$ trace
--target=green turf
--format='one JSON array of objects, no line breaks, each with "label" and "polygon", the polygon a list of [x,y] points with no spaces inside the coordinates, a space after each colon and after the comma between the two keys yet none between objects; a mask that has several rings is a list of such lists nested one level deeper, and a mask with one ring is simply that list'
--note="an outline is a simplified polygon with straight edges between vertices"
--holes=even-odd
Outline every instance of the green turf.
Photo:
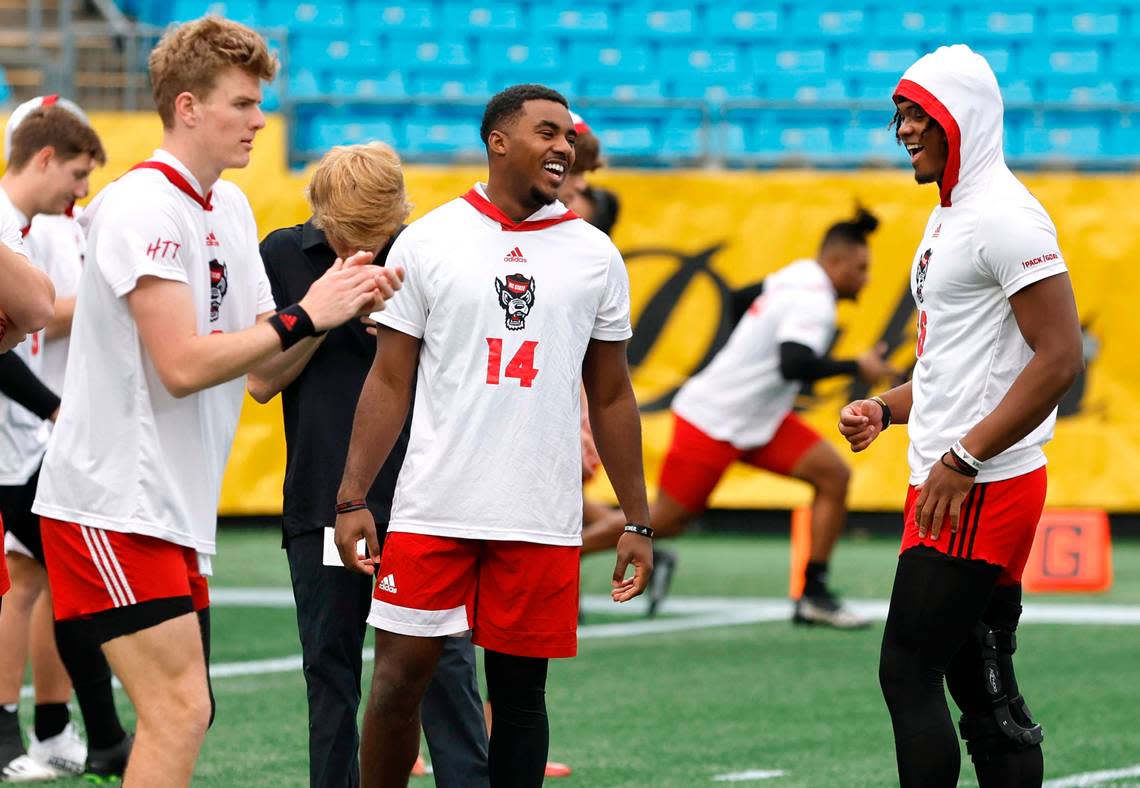
[{"label": "green turf", "polygon": [[[708,786],[713,775],[755,769],[782,769],[786,776],[762,783],[787,786],[887,786],[895,783],[892,740],[875,675],[881,623],[866,632],[848,633],[797,628],[785,621],[609,639],[582,639],[580,657],[552,664],[549,687],[552,735],[551,757],[572,764],[575,775],[552,786]],[[1020,633],[1019,676],[1036,714],[1045,723],[1048,776],[1125,767],[1140,763],[1140,733],[1136,729],[1136,654],[1140,654],[1140,627],[1025,625]],[[219,717],[207,739],[196,774],[196,784],[213,786],[302,786],[308,784],[304,679],[296,672],[216,679]],[[673,542],[680,560],[673,593],[685,596],[781,597],[787,594],[787,539],[700,535]],[[216,607],[214,613],[214,664],[292,656],[299,652],[293,609]],[[269,531],[223,532],[213,587],[288,587],[288,572],[277,534]],[[841,541],[833,566],[833,583],[851,597],[884,600],[889,594],[898,544],[893,538],[854,538]],[[1121,542],[1115,548],[1116,586],[1108,594],[1041,598],[1072,603],[1140,604],[1140,542]],[[583,586],[588,594],[606,593],[613,560],[604,554],[584,561]],[[629,619],[621,614],[597,614],[586,623]],[[430,786],[431,779],[418,779],[412,786]],[[972,784],[968,765],[962,783]]]}]

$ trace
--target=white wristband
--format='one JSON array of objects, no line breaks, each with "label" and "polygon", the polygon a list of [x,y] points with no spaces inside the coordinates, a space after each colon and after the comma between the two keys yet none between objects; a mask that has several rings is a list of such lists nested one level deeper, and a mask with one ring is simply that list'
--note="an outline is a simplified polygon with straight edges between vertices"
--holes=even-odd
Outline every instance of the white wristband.
[{"label": "white wristband", "polygon": [[959,440],[954,443],[950,450],[960,460],[977,471],[981,471],[983,463],[967,451]]}]

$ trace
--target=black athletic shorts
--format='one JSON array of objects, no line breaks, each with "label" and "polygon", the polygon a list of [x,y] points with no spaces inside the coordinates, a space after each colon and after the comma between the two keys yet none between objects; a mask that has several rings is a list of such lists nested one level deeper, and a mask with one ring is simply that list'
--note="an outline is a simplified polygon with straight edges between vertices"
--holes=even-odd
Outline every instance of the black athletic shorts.
[{"label": "black athletic shorts", "polygon": [[18,486],[0,486],[0,514],[3,518],[5,530],[13,534],[23,546],[27,548],[41,565],[45,562],[41,536],[39,515],[32,512],[38,482],[39,472],[38,468],[26,484]]}]

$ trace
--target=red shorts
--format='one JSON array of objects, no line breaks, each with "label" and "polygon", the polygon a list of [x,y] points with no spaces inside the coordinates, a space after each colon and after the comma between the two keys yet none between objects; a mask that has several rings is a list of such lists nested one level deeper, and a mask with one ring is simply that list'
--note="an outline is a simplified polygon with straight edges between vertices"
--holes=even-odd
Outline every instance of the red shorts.
[{"label": "red shorts", "polygon": [[524,542],[465,539],[396,532],[385,538],[368,624],[381,630],[414,636],[433,637],[462,634],[470,629],[475,645],[511,655],[530,657],[571,657],[576,655],[580,568],[580,547],[556,546]]},{"label": "red shorts", "polygon": [[197,554],[194,549],[149,536],[109,531],[43,517],[41,523],[45,560],[52,594],[55,619],[64,620],[90,616],[107,610],[126,607],[152,600],[176,597],[191,597],[195,611],[209,607],[208,583],[199,571]]},{"label": "red shorts", "polygon": [[6,564],[3,547],[4,541],[4,533],[2,517],[0,517],[0,596],[4,595],[10,588],[10,580]]},{"label": "red shorts", "polygon": [[944,520],[939,537],[936,541],[927,536],[920,540],[915,517],[915,507],[919,491],[913,486],[909,487],[904,509],[904,531],[900,553],[919,545],[930,546],[949,556],[979,560],[1003,567],[998,584],[1010,584],[1020,582],[1043,510],[1047,485],[1045,466],[1026,474],[1001,481],[974,484],[961,508],[958,533],[952,535],[948,515]]},{"label": "red shorts", "polygon": [[795,466],[808,450],[821,440],[821,436],[790,410],[767,445],[749,449],[740,449],[729,442],[712,438],[677,414],[673,413],[674,429],[672,441],[662,467],[659,488],[691,512],[703,512],[709,497],[729,466],[738,461],[785,476],[790,476]]}]

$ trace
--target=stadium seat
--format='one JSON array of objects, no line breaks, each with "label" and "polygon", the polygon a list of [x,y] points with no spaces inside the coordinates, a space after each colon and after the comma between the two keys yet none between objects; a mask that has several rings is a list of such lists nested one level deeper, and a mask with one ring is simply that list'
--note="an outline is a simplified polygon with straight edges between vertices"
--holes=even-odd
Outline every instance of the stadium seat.
[{"label": "stadium seat", "polygon": [[1094,157],[1102,153],[1102,128],[1096,125],[1062,126],[1052,125],[1048,127],[1035,126],[1027,128],[1024,133],[1022,155],[1027,158],[1039,160],[1063,160]]},{"label": "stadium seat", "polygon": [[408,83],[412,96],[417,94],[458,99],[462,98],[485,99],[490,98],[491,92],[489,80],[483,74],[450,71],[418,70],[409,77]]},{"label": "stadium seat", "polygon": [[931,36],[945,36],[951,29],[951,21],[949,12],[945,10],[913,10],[902,7],[885,7],[875,11],[872,29],[877,35],[889,40],[900,41],[911,39],[929,38]]},{"label": "stadium seat", "polygon": [[1098,51],[1094,49],[1051,50],[1042,49],[1027,53],[1024,59],[1023,66],[1025,73],[1045,77],[1057,75],[1089,75],[1098,73],[1100,69],[1100,57]]},{"label": "stadium seat", "polygon": [[1012,59],[1012,50],[1007,46],[997,46],[989,45],[983,46],[973,47],[975,52],[985,58],[991,68],[1000,79],[1004,75],[1014,70],[1011,65]]},{"label": "stadium seat", "polygon": [[307,98],[322,95],[323,91],[320,85],[317,72],[309,68],[298,67],[292,68],[286,76],[286,95],[292,98]]},{"label": "stadium seat", "polygon": [[560,0],[552,3],[538,2],[532,7],[531,14],[532,26],[535,31],[545,36],[555,35],[559,37],[569,39],[607,37],[614,31],[616,24],[613,12],[608,5],[570,2]]},{"label": "stadium seat", "polygon": [[443,7],[442,19],[445,29],[462,33],[480,34],[489,31],[518,31],[524,27],[520,4],[498,0],[493,2],[446,3]]},{"label": "stadium seat", "polygon": [[1012,104],[1027,104],[1037,100],[1037,91],[1033,81],[1020,79],[1010,79],[1006,80],[998,80],[1003,100],[1007,107]]},{"label": "stadium seat", "polygon": [[810,2],[806,2],[795,7],[791,17],[788,31],[791,35],[807,41],[817,40],[820,36],[841,37],[852,37],[860,35],[864,30],[865,13],[862,9],[843,6],[835,8],[818,6]]},{"label": "stadium seat", "polygon": [[266,0],[260,15],[260,24],[264,26],[277,27],[345,27],[348,21],[347,7],[342,3],[325,0],[318,2],[304,2],[298,3],[291,0]]},{"label": "stadium seat", "polygon": [[353,16],[353,23],[356,30],[360,35],[414,33],[424,35],[438,28],[436,4],[429,2],[415,2],[396,4],[380,7],[371,2],[357,2]]},{"label": "stadium seat", "polygon": [[706,20],[707,30],[712,40],[751,41],[767,38],[774,38],[782,34],[780,11],[776,9],[754,10],[750,8],[734,8],[729,4],[716,3],[706,10]]},{"label": "stadium seat", "polygon": [[821,48],[807,49],[785,49],[769,47],[753,47],[750,53],[751,65],[755,71],[764,74],[823,74],[828,72],[827,51]]},{"label": "stadium seat", "polygon": [[894,91],[905,70],[879,73],[866,73],[848,77],[845,81],[848,95],[853,98],[871,102],[890,102]]},{"label": "stadium seat", "polygon": [[695,31],[695,11],[690,8],[672,8],[664,10],[634,2],[634,7],[625,9],[621,17],[622,29],[625,35],[635,38],[663,39],[673,37],[692,37]]},{"label": "stadium seat", "polygon": [[889,74],[897,81],[904,71],[918,59],[919,53],[916,49],[910,48],[887,49],[883,48],[845,47],[840,60],[842,71],[851,74]]},{"label": "stadium seat", "polygon": [[598,75],[584,77],[581,83],[582,96],[597,98],[612,98],[625,101],[636,100],[655,100],[663,98],[664,94],[661,81],[646,75],[631,75],[627,76],[598,74]]},{"label": "stadium seat", "polygon": [[10,86],[8,82],[7,73],[4,67],[0,64],[0,106],[7,104],[11,100],[12,96]]},{"label": "stadium seat", "polygon": [[660,48],[658,65],[661,72],[665,74],[693,73],[710,74],[733,74],[740,70],[741,59],[739,50],[733,46],[720,46],[705,48],[695,48],[691,46],[667,44]]},{"label": "stadium seat", "polygon": [[350,38],[332,34],[326,30],[316,30],[304,28],[295,32],[291,38],[290,55],[290,66],[314,69],[335,68],[351,70],[360,67],[380,67],[383,61],[381,48],[375,39]]},{"label": "stadium seat", "polygon": [[312,131],[308,141],[312,151],[321,153],[337,145],[356,144],[374,141],[382,141],[399,148],[401,143],[396,134],[396,124],[385,120],[351,120],[340,117],[325,118],[318,116],[313,119],[311,127]]},{"label": "stadium seat", "polygon": [[667,122],[661,135],[659,154],[667,158],[676,159],[694,159],[702,156],[709,152],[708,138],[713,126],[703,127],[700,113],[678,112],[674,118]]},{"label": "stadium seat", "polygon": [[413,69],[418,66],[449,67],[459,70],[468,70],[473,64],[473,57],[470,45],[463,39],[444,39],[434,37],[424,40],[416,38],[396,38],[389,41],[389,52],[393,63],[401,64],[404,68]]},{"label": "stadium seat", "polygon": [[759,82],[743,74],[692,73],[671,75],[665,78],[665,95],[671,98],[686,99],[703,99],[714,103],[718,103],[732,99],[752,99],[764,97],[765,91]]},{"label": "stadium seat", "polygon": [[766,97],[774,100],[810,103],[847,100],[849,96],[845,80],[825,75],[811,75],[807,76],[783,76],[769,80]]},{"label": "stadium seat", "polygon": [[968,37],[984,37],[1006,39],[1028,39],[1034,36],[1036,28],[1036,18],[1032,8],[1026,7],[1017,10],[1007,9],[1004,5],[1001,11],[993,10],[989,7],[969,9],[962,12],[962,32]]},{"label": "stadium seat", "polygon": [[844,127],[840,136],[839,153],[843,158],[856,160],[875,159],[887,164],[907,163],[907,156],[904,149],[897,144],[893,130],[883,123],[877,126],[865,125],[855,125]]},{"label": "stadium seat", "polygon": [[585,77],[601,74],[615,74],[631,77],[649,72],[650,68],[650,49],[643,45],[628,44],[620,47],[592,41],[575,41],[570,48],[568,62]]},{"label": "stadium seat", "polygon": [[1078,6],[1047,9],[1045,29],[1050,37],[1056,39],[1109,39],[1118,36],[1122,30],[1121,12],[1115,8],[1090,8]]},{"label": "stadium seat", "polygon": [[653,157],[657,155],[659,147],[652,125],[648,123],[632,124],[609,125],[597,132],[603,151],[612,156],[633,157]]},{"label": "stadium seat", "polygon": [[489,71],[504,69],[521,72],[532,70],[540,71],[561,70],[572,74],[573,69],[565,69],[565,63],[560,47],[553,44],[525,39],[516,40],[494,36],[479,38],[477,45],[477,54],[482,68]]},{"label": "stadium seat", "polygon": [[1107,105],[1118,104],[1122,99],[1118,86],[1115,82],[1102,77],[1054,75],[1042,81],[1044,90],[1043,99],[1048,102],[1057,102],[1070,104],[1076,106]]},{"label": "stadium seat", "polygon": [[175,0],[171,8],[170,21],[189,21],[207,14],[216,14],[240,23],[252,26],[263,24],[260,18],[258,5],[255,0],[219,0],[215,2],[203,2],[203,0]]},{"label": "stadium seat", "polygon": [[406,146],[409,154],[476,154],[484,148],[479,136],[478,122],[440,119],[435,121],[411,120],[406,124]]},{"label": "stadium seat", "polygon": [[374,68],[358,69],[340,69],[332,73],[329,80],[329,92],[336,96],[370,98],[404,98],[408,96],[403,71],[395,69],[385,73],[383,69]]}]

